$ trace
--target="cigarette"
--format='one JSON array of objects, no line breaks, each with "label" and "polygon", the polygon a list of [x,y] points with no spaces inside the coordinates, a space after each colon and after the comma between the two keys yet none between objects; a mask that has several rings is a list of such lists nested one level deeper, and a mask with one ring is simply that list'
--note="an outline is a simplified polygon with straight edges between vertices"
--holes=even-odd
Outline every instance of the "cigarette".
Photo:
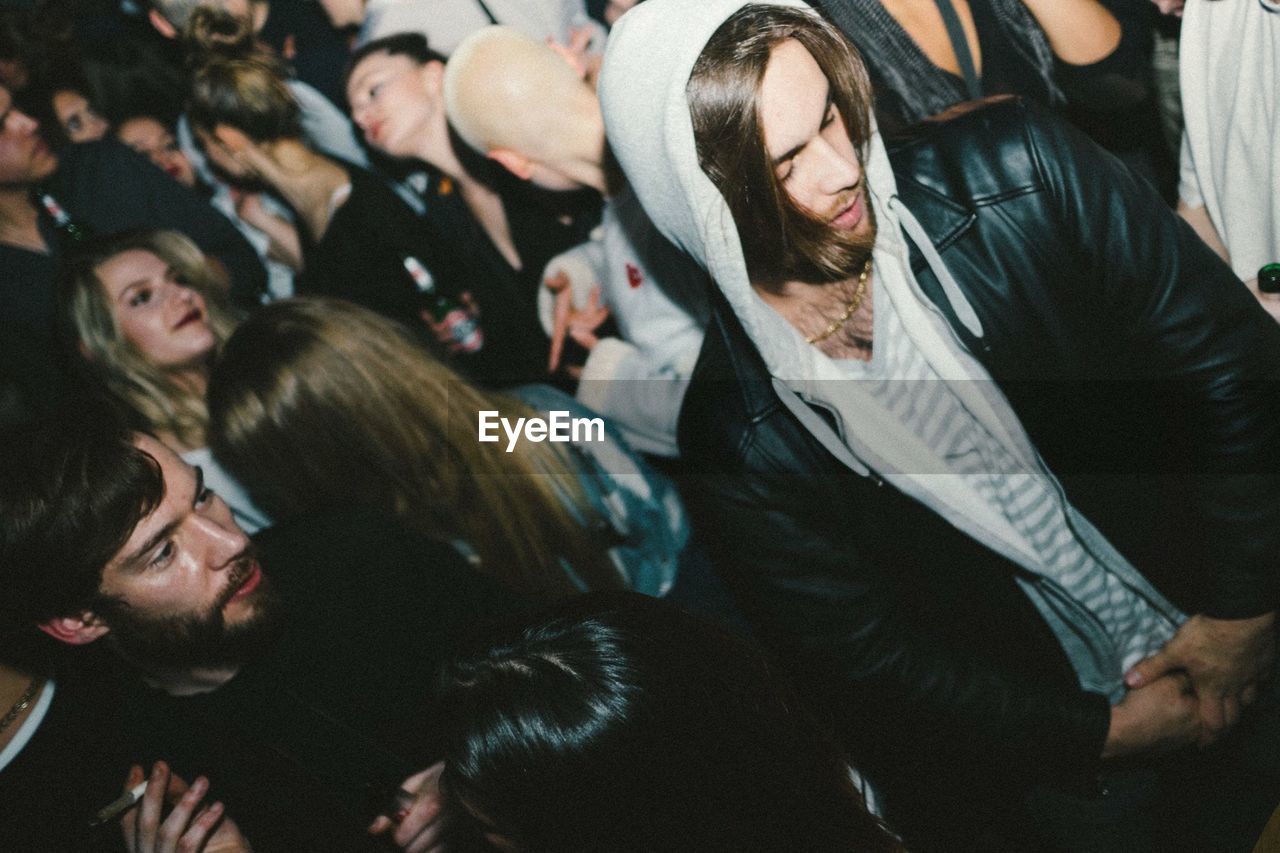
[{"label": "cigarette", "polygon": [[127,811],[139,802],[143,796],[148,783],[144,781],[139,783],[116,799],[98,811],[94,818],[90,820],[89,827],[95,827],[107,823]]}]

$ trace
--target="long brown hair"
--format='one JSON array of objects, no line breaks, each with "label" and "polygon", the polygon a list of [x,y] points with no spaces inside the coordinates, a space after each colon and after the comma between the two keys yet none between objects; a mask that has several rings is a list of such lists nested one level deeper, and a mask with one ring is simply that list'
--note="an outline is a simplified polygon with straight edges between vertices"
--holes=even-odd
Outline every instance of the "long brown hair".
[{"label": "long brown hair", "polygon": [[829,81],[832,99],[863,162],[871,132],[871,86],[866,69],[855,49],[839,31],[817,15],[799,8],[754,5],[745,6],[717,28],[694,66],[686,90],[700,166],[723,195],[738,228],[751,282],[770,285],[791,279],[815,282],[845,279],[858,269],[868,250],[865,238],[836,231],[829,224],[796,206],[776,176],[767,152],[759,110],[759,92],[773,47],[793,38],[808,50]]},{"label": "long brown hair", "polygon": [[151,363],[121,333],[109,305],[105,287],[96,270],[109,259],[129,250],[146,250],[173,268],[181,281],[204,298],[210,328],[215,338],[215,351],[229,337],[238,318],[228,301],[228,282],[220,267],[211,264],[195,243],[178,231],[152,230],[117,235],[97,241],[68,256],[64,262],[60,296],[66,333],[89,367],[114,398],[138,416],[148,431],[171,435],[187,447],[203,447],[208,416],[204,396]]},{"label": "long brown hair", "polygon": [[502,445],[478,442],[477,413],[493,410],[510,419],[538,414],[516,400],[482,392],[430,355],[404,328],[366,309],[337,300],[297,299],[267,305],[242,325],[224,349],[209,383],[210,443],[221,461],[246,485],[258,503],[278,518],[328,506],[360,504],[394,514],[408,526],[434,538],[461,539],[478,557],[478,569],[519,590],[548,597],[578,591],[565,565],[590,589],[618,589],[626,583],[607,553],[599,515],[588,507],[565,445],[522,442],[509,454]]}]

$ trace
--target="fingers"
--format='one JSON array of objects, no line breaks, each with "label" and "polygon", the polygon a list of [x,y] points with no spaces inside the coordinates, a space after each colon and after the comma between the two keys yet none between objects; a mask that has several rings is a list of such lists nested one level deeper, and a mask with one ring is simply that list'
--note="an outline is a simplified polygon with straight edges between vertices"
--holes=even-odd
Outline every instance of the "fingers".
[{"label": "fingers", "polygon": [[1215,736],[1221,734],[1226,728],[1226,711],[1224,705],[1224,698],[1213,695],[1202,695],[1199,705],[1199,714],[1204,725],[1208,731]]},{"label": "fingers", "polygon": [[163,761],[157,761],[153,766],[141,803],[134,813],[136,817],[136,828],[135,851],[139,853],[155,853],[155,842],[159,828],[162,805],[169,778],[169,769]]},{"label": "fingers", "polygon": [[575,326],[570,329],[570,337],[578,344],[586,350],[590,350],[599,342],[599,338],[591,331],[585,328]]},{"label": "fingers", "polygon": [[443,829],[442,812],[442,800],[438,793],[434,792],[425,796],[419,797],[394,832],[392,838],[399,846],[412,853],[419,853],[438,842]]},{"label": "fingers", "polygon": [[[128,811],[119,819],[125,838],[125,846],[128,851],[137,851],[137,809]],[[125,790],[128,791],[143,781],[145,777],[141,766],[136,764],[131,766],[125,785]]]},{"label": "fingers", "polygon": [[1135,665],[1126,673],[1124,678],[1126,686],[1132,689],[1138,689],[1152,682],[1176,668],[1165,651],[1161,651]]},{"label": "fingers", "polygon": [[190,853],[203,850],[205,843],[223,816],[225,808],[221,802],[216,802],[199,813],[185,834],[178,840],[177,853]]},{"label": "fingers", "polygon": [[569,326],[572,294],[571,290],[566,287],[558,292],[555,298],[553,317],[553,327],[551,337],[551,346],[548,365],[548,370],[553,373],[558,369],[563,351],[563,343]]},{"label": "fingers", "polygon": [[475,301],[470,291],[463,291],[460,296],[460,300],[467,312],[476,318],[480,317],[480,310],[478,305]]},{"label": "fingers", "polygon": [[1248,707],[1254,703],[1257,699],[1259,694],[1258,686],[1255,684],[1249,684],[1241,691],[1239,699],[1241,707]]},{"label": "fingers", "polygon": [[179,798],[173,809],[159,828],[157,850],[166,853],[175,849],[179,841],[186,834],[193,815],[208,789],[208,781],[203,777],[197,777],[194,783],[188,787],[183,783],[184,792]]}]

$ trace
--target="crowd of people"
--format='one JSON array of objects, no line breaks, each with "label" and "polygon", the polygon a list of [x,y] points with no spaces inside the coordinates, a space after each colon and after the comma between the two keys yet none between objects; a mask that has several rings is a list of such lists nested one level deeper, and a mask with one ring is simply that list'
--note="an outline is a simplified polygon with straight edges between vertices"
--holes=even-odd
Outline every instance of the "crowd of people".
[{"label": "crowd of people", "polygon": [[1280,816],[1280,694],[1274,674],[1280,562],[1280,2],[1269,0],[66,0],[0,4],[0,850],[154,853],[878,851],[1250,851]]}]

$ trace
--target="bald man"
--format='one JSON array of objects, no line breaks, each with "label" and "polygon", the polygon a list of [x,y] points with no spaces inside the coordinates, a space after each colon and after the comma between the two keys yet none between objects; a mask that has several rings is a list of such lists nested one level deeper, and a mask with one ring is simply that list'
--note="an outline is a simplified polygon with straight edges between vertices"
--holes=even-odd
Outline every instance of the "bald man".
[{"label": "bald man", "polygon": [[[460,44],[445,67],[444,90],[446,112],[455,131],[469,145],[522,179],[552,190],[595,189],[606,199],[602,223],[589,240],[547,264],[539,300],[543,324],[552,339],[549,368],[558,369],[566,338],[588,350],[580,370],[579,401],[616,421],[634,446],[647,453],[676,457],[675,426],[687,381],[700,349],[708,311],[706,274],[655,230],[609,153],[599,101],[571,56],[508,27],[490,26],[475,33]],[[616,320],[617,337],[600,337],[595,333],[609,314]]]}]

